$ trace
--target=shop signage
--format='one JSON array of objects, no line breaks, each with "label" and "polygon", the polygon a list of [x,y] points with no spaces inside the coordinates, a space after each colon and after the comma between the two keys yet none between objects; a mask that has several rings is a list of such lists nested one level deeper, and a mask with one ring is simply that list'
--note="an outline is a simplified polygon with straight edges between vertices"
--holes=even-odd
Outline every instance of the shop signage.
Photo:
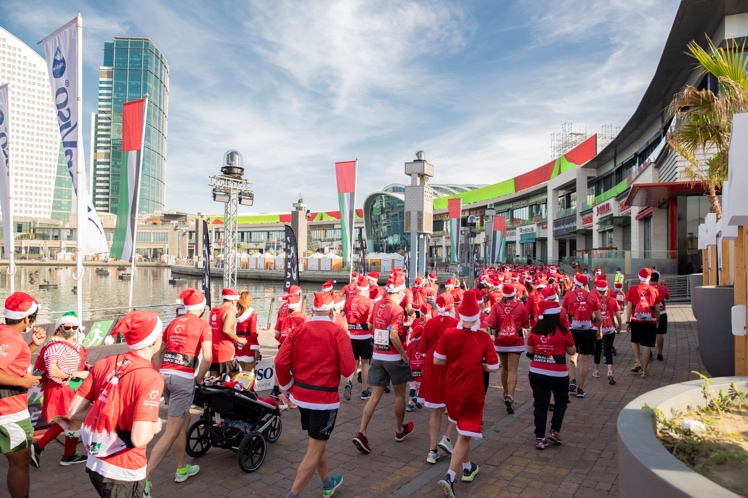
[{"label": "shop signage", "polygon": [[507,240],[516,239],[516,234],[517,236],[516,230],[510,230],[508,231],[507,232]]},{"label": "shop signage", "polygon": [[630,216],[631,214],[631,206],[626,206],[623,202],[619,202],[618,205],[619,211],[619,215],[622,216]]},{"label": "shop signage", "polygon": [[577,222],[576,215],[574,215],[561,218],[553,221],[553,234],[555,238],[574,232],[577,228]]},{"label": "shop signage", "polygon": [[590,214],[582,217],[582,228],[585,229],[591,229],[593,225],[593,215]]},{"label": "shop signage", "polygon": [[524,200],[513,201],[510,205],[510,209],[515,209],[524,207],[529,206],[529,199],[522,199]]},{"label": "shop signage", "polygon": [[518,228],[520,236],[521,235],[526,234],[537,233],[537,225],[534,224],[532,225],[520,227]]},{"label": "shop signage", "polygon": [[608,213],[612,210],[610,202],[605,202],[605,203],[598,206],[597,205],[596,212],[597,216],[599,216]]}]

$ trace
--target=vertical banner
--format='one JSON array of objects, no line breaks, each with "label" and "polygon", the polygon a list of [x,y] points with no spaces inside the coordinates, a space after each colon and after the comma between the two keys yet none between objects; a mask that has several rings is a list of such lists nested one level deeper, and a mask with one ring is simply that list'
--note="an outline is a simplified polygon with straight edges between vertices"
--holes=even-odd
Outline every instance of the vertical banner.
[{"label": "vertical banner", "polygon": [[83,135],[79,120],[82,110],[82,90],[81,39],[82,23],[80,15],[50,35],[41,42],[44,46],[53,100],[56,109],[63,149],[74,190],[77,196],[77,229],[78,259],[85,255],[108,253],[108,246],[101,221],[93,206],[88,193],[83,154]]},{"label": "vertical banner", "polygon": [[206,220],[202,220],[203,242],[203,264],[202,287],[202,291],[205,297],[208,308],[211,308],[211,299],[210,276],[210,238],[208,230],[208,224]]},{"label": "vertical banner", "polygon": [[10,114],[9,105],[10,98],[9,85],[5,84],[0,87],[0,163],[2,166],[0,173],[0,207],[2,215],[4,240],[4,254],[5,258],[11,258],[14,250],[13,210],[11,199],[12,192],[11,185],[10,162],[10,148],[9,139],[10,135],[9,124],[9,118]]},{"label": "vertical banner", "polygon": [[367,273],[366,262],[366,249],[365,244],[362,233],[360,230],[358,239],[360,259],[360,272],[363,274]]},{"label": "vertical banner", "polygon": [[492,258],[492,263],[503,263],[505,259],[506,231],[506,219],[502,216],[493,216],[493,222],[492,249],[493,253]]},{"label": "vertical banner", "polygon": [[284,272],[285,272],[284,283],[284,288],[287,292],[291,285],[299,285],[299,274],[298,253],[297,240],[294,232],[290,225],[285,225],[285,239],[284,250],[286,254]]},{"label": "vertical banner", "polygon": [[461,198],[452,198],[448,200],[448,210],[450,233],[451,257],[451,261],[454,263],[459,262],[460,233],[461,219]]},{"label": "vertical banner", "polygon": [[353,240],[355,211],[355,201],[357,161],[335,162],[336,177],[340,214],[342,242],[343,242],[343,259],[350,269],[352,266]]},{"label": "vertical banner", "polygon": [[122,107],[122,130],[120,182],[116,226],[110,255],[114,258],[133,263],[135,259],[137,220],[140,187],[147,114],[147,99],[140,99],[135,101],[124,103]]}]

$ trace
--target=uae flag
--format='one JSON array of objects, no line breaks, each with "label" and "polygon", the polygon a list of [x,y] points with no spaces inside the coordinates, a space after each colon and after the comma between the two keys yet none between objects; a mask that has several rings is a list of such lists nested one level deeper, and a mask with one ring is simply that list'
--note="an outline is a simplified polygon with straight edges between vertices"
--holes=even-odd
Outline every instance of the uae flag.
[{"label": "uae flag", "polygon": [[353,241],[354,225],[357,161],[335,162],[337,187],[339,203],[342,241],[343,245],[343,259],[347,264],[350,269],[351,265],[351,258],[353,251]]},{"label": "uae flag", "polygon": [[448,214],[450,223],[449,225],[450,229],[451,259],[452,262],[459,262],[459,247],[461,219],[461,198],[448,199]]},{"label": "uae flag", "polygon": [[124,261],[132,262],[135,255],[138,204],[141,179],[142,161],[148,99],[142,99],[125,103],[122,108],[122,146],[120,184],[115,234],[112,245],[111,256]]},{"label": "uae flag", "polygon": [[505,258],[506,228],[506,221],[504,216],[493,216],[493,232],[491,244],[493,254],[492,255],[492,263],[499,263],[504,262]]}]

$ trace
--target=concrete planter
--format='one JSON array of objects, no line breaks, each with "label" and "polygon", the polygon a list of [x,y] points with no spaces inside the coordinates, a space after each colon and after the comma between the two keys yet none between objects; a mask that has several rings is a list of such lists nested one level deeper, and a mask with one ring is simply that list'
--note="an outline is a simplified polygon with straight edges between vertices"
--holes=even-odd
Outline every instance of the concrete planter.
[{"label": "concrete planter", "polygon": [[[617,421],[619,474],[620,492],[622,497],[640,498],[647,496],[658,496],[671,498],[692,497],[726,498],[739,496],[695,472],[671,455],[662,445],[656,437],[654,419],[651,413],[643,411],[642,407],[646,404],[653,408],[658,408],[668,417],[673,410],[683,410],[687,406],[700,406],[704,401],[701,392],[702,380],[696,380],[668,386],[646,393],[630,402],[620,413]],[[739,389],[744,391],[748,389],[748,377],[721,377],[713,379],[711,388],[715,393],[722,389],[727,391],[731,382],[736,382]]]},{"label": "concrete planter", "polygon": [[700,356],[703,364],[711,376],[716,377],[734,375],[734,339],[731,326],[731,308],[734,303],[734,286],[696,286],[692,300],[697,318],[697,324]]},{"label": "concrete planter", "polygon": [[703,285],[703,273],[696,273],[688,275],[689,295],[691,297],[691,301],[692,311],[695,317],[697,316],[695,302],[694,298],[695,288]]}]

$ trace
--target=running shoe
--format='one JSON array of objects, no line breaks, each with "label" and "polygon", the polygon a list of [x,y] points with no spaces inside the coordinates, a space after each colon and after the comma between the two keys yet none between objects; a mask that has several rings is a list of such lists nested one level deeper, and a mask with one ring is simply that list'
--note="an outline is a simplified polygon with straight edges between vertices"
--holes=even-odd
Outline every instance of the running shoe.
[{"label": "running shoe", "polygon": [[414,411],[415,407],[412,403],[413,402],[408,402],[406,405],[406,411],[408,412],[410,412]]},{"label": "running shoe", "polygon": [[559,433],[554,430],[551,430],[548,435],[547,438],[548,440],[557,444],[562,444],[562,439]]},{"label": "running shoe", "polygon": [[648,376],[648,372],[644,370],[641,370],[640,376],[643,378],[649,377]]},{"label": "running shoe", "polygon": [[329,488],[323,486],[323,497],[329,497],[334,495],[336,489],[342,484],[343,480],[343,474],[338,474],[330,477],[331,485]]},{"label": "running shoe", "polygon": [[507,395],[504,400],[508,414],[514,414],[513,400],[513,396]]},{"label": "running shoe", "polygon": [[412,421],[407,423],[402,426],[402,431],[398,432],[396,432],[396,436],[395,437],[396,441],[401,441],[408,435],[413,432],[414,428],[414,424]]},{"label": "running shoe", "polygon": [[592,376],[595,378],[600,378],[600,374],[598,370],[596,370],[598,369],[594,370]]},{"label": "running shoe", "polygon": [[197,465],[188,465],[182,469],[177,469],[175,476],[175,482],[184,482],[190,477],[196,475],[200,471],[200,467]]},{"label": "running shoe", "polygon": [[60,466],[68,466],[87,462],[87,455],[82,454],[76,451],[72,456],[63,456],[60,461]]},{"label": "running shoe", "polygon": [[363,392],[362,390],[361,397],[360,395],[361,400],[368,400],[371,396],[371,391],[369,390],[364,390]]},{"label": "running shoe", "polygon": [[146,479],[145,490],[144,488],[143,498],[152,498],[151,492],[152,486],[152,485],[151,481],[147,480]]},{"label": "running shoe", "polygon": [[462,480],[464,482],[472,482],[479,471],[479,466],[475,463],[471,461],[471,465],[470,469],[463,469],[463,473]]},{"label": "running shoe", "polygon": [[580,387],[577,391],[576,397],[579,398],[583,398],[586,396],[586,392],[582,389]]},{"label": "running shoe", "polygon": [[281,392],[278,386],[274,386],[270,394],[271,397],[278,398],[281,394]]},{"label": "running shoe", "polygon": [[348,381],[344,389],[344,397],[347,401],[351,399],[352,387],[352,382]]},{"label": "running shoe", "polygon": [[384,388],[384,392],[386,393],[390,393],[391,391],[390,385],[388,383]]},{"label": "running shoe", "polygon": [[442,480],[438,481],[438,485],[441,489],[445,497],[455,498],[454,484],[447,473]]},{"label": "running shoe", "polygon": [[569,386],[569,391],[572,392],[576,392],[577,388],[577,383],[576,379],[572,379]]},{"label": "running shoe", "polygon": [[607,377],[610,385],[615,385],[616,383],[616,382],[612,374],[613,373],[608,373]]},{"label": "running shoe", "polygon": [[453,447],[450,440],[445,437],[444,435],[438,444],[438,448],[445,452],[446,454],[451,455],[453,451]]},{"label": "running shoe", "polygon": [[440,459],[440,455],[438,451],[431,451],[431,449],[428,453],[427,459],[427,463],[434,464]]},{"label": "running shoe", "polygon": [[536,438],[535,445],[536,449],[541,450],[542,450],[549,446],[550,444],[548,440],[544,438]]},{"label": "running shoe", "polygon": [[359,432],[352,440],[354,445],[363,453],[371,453],[371,448],[369,445],[367,437],[363,434]]},{"label": "running shoe", "polygon": [[423,408],[423,404],[419,401],[416,398],[415,401],[415,405],[417,409],[421,409]]},{"label": "running shoe", "polygon": [[658,354],[657,356],[657,360],[660,361],[664,361],[664,358],[662,354]]},{"label": "running shoe", "polygon": [[41,458],[43,451],[37,442],[34,442],[31,447],[31,456],[30,465],[36,468],[40,468],[41,464]]},{"label": "running shoe", "polygon": [[631,368],[631,372],[637,373],[641,371],[642,369],[640,362],[636,361],[632,369]]}]

